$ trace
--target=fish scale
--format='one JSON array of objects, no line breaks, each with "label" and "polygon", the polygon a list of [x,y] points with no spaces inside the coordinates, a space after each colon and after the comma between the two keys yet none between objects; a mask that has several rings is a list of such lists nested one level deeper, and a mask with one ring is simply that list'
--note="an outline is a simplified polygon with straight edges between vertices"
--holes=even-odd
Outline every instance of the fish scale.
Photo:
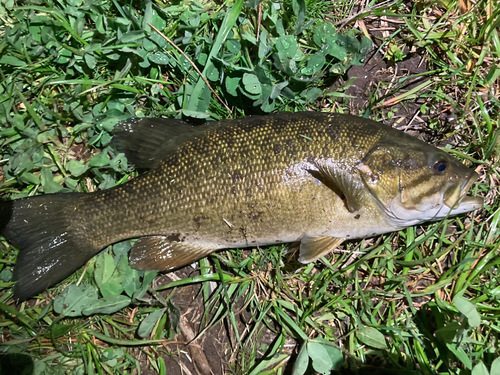
[{"label": "fish scale", "polygon": [[220,249],[246,247],[301,241],[299,261],[310,262],[331,251],[346,239],[361,238],[393,231],[425,221],[474,210],[482,206],[482,200],[464,195],[477,177],[475,173],[445,153],[389,126],[355,116],[312,112],[281,113],[264,117],[256,116],[195,126],[177,120],[161,119],[134,119],[120,125],[115,131],[114,144],[139,168],[148,171],[122,185],[99,192],[46,195],[1,203],[0,210],[5,219],[0,224],[4,236],[21,249],[14,273],[16,298],[25,299],[63,279],[108,245],[125,239],[141,237],[131,250],[130,261],[135,268],[146,270],[168,270],[180,267]]}]

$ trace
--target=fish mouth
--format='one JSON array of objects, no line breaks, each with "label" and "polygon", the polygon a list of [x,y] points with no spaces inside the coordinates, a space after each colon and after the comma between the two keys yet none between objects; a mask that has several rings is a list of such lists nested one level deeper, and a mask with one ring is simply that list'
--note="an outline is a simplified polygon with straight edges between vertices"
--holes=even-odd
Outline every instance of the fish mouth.
[{"label": "fish mouth", "polygon": [[447,207],[451,209],[453,215],[473,211],[483,207],[484,201],[483,197],[477,197],[466,195],[474,183],[478,180],[479,176],[477,173],[473,172],[469,177],[465,179],[461,187],[459,189],[458,186],[452,190],[450,187],[451,193],[446,197],[445,195],[444,203]]}]

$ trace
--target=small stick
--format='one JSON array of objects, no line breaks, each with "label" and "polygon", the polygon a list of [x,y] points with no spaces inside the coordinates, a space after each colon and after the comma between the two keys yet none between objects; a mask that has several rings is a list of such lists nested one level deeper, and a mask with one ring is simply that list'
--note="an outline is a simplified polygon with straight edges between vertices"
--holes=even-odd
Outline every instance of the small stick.
[{"label": "small stick", "polygon": [[210,85],[208,81],[203,75],[202,73],[190,58],[170,39],[155,27],[149,23],[146,24],[149,26],[157,33],[169,43],[179,52],[180,52],[193,67],[207,85],[211,91],[222,104],[229,112],[232,115],[232,111],[219,96]]},{"label": "small stick", "polygon": [[229,228],[233,228],[235,226],[229,222],[229,221],[224,218],[223,217],[223,221],[227,224]]},{"label": "small stick", "polygon": [[185,316],[184,315],[179,318],[179,328],[182,334],[185,338],[188,343],[188,347],[191,357],[194,361],[195,366],[199,373],[203,375],[212,375],[213,373],[203,348],[202,346],[193,344],[197,337],[193,329]]},{"label": "small stick", "polygon": [[260,33],[261,24],[262,12],[262,3],[259,3],[258,8],[258,17],[257,34],[256,40],[257,42],[259,41]]}]

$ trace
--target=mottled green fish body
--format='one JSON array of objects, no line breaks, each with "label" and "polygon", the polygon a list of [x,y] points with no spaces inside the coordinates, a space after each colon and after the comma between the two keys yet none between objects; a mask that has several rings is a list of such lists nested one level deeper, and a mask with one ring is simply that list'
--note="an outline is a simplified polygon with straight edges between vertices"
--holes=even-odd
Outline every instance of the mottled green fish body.
[{"label": "mottled green fish body", "polygon": [[367,237],[396,230],[423,222],[474,210],[482,206],[482,199],[465,196],[478,175],[444,152],[404,133],[377,122],[349,115],[303,112],[251,117],[193,126],[179,120],[159,119],[134,119],[118,126],[114,142],[137,167],[148,170],[137,178],[114,188],[98,192],[45,195],[7,202],[0,206],[4,236],[20,249],[14,276],[16,298],[25,299],[64,279],[107,245],[126,239],[141,237],[132,249],[130,259],[133,266],[145,270],[169,270],[191,263],[216,250],[301,241],[299,261],[310,262],[327,253],[346,239]]}]

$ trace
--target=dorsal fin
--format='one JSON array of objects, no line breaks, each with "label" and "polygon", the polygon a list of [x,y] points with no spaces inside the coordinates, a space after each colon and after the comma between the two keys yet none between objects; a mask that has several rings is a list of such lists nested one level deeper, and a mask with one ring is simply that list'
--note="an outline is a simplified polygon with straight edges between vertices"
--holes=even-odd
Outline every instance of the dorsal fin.
[{"label": "dorsal fin", "polygon": [[113,138],[111,144],[118,151],[124,153],[130,163],[141,169],[153,169],[157,167],[161,161],[178,148],[182,144],[193,140],[200,136],[213,126],[214,122],[210,122],[199,125],[192,125],[182,120],[176,119],[160,118],[156,119],[152,118],[133,118],[120,122],[113,131]]},{"label": "dorsal fin", "polygon": [[[169,155],[184,143],[195,140],[211,129],[219,129],[231,126],[240,126],[244,128],[250,128],[267,123],[277,122],[283,125],[295,120],[297,113],[280,112],[264,116],[250,116],[233,120],[209,121],[201,125],[193,125],[180,119],[156,118],[133,118],[120,122],[113,131],[113,137],[111,144],[120,152],[124,152],[128,160],[138,168],[143,169],[154,169]],[[299,112],[301,120],[309,118],[324,121],[324,114],[313,112]]]}]

